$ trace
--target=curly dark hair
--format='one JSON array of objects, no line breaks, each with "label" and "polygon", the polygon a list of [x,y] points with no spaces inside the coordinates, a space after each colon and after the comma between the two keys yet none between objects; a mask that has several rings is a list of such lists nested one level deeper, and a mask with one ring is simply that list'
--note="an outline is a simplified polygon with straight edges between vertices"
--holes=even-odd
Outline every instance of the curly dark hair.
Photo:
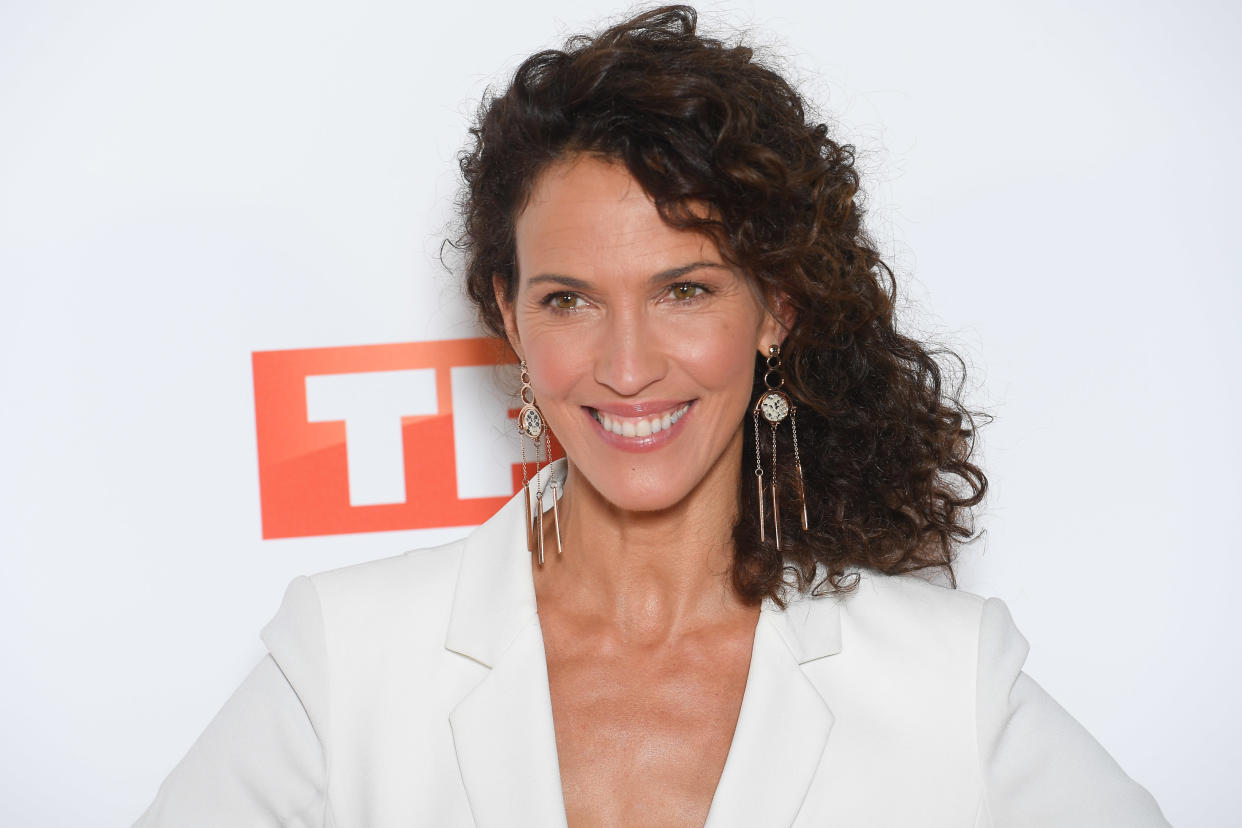
[{"label": "curly dark hair", "polygon": [[[751,605],[769,596],[783,607],[782,585],[791,570],[800,592],[850,591],[857,582],[856,566],[891,574],[939,568],[953,585],[956,547],[974,537],[972,509],[985,495],[987,479],[971,459],[977,412],[969,412],[943,381],[938,355],[964,362],[949,350],[932,350],[898,332],[894,320],[896,280],[864,229],[854,147],[834,141],[826,125],[808,119],[803,99],[794,87],[743,44],[730,45],[698,33],[696,11],[686,5],[646,11],[597,35],[569,37],[563,49],[538,52],[521,64],[504,94],[486,94],[459,164],[465,181],[460,207],[463,228],[454,245],[466,254],[466,290],[492,334],[505,336],[492,276],[507,278],[511,298],[516,287],[515,223],[539,174],[551,163],[583,152],[619,160],[643,187],[668,225],[711,235],[725,259],[754,279],[766,298],[783,294],[797,313],[781,352],[787,391],[796,405],[809,529],[784,532],[782,552],[776,550],[771,535],[761,544],[756,511],[742,507],[736,528],[732,583],[740,599]],[[739,493],[746,505],[756,495],[744,459],[755,456],[752,432],[748,428]],[[782,492],[796,490],[791,462],[776,470]],[[780,429],[780,457],[793,457],[787,429]],[[785,497],[783,526],[795,527],[792,498]],[[762,393],[764,360],[755,359],[755,394]]]}]

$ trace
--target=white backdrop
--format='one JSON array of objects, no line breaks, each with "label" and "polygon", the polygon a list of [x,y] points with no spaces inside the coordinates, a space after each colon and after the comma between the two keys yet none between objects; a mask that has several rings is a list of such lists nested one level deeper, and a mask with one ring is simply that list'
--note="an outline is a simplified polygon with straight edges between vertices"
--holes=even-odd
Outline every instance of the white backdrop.
[{"label": "white backdrop", "polygon": [[[128,825],[149,802],[157,786],[263,651],[257,636],[293,576],[439,542],[464,529],[261,540],[251,352],[472,337],[471,315],[436,258],[456,186],[455,156],[481,89],[504,78],[522,56],[625,9],[613,2],[446,3],[430,13],[413,2],[62,2],[0,6],[0,382],[0,537],[4,566],[0,576],[0,825],[16,826]],[[1059,1],[1030,4],[880,0],[845,4],[770,0],[703,6],[706,18],[751,28],[778,48],[862,157],[875,231],[903,280],[910,326],[957,348],[971,362],[970,403],[994,412],[981,451],[993,488],[981,521],[988,535],[962,553],[963,587],[1005,598],[1033,647],[1027,669],[1101,740],[1179,826],[1221,826],[1242,821],[1239,608],[1237,385],[1241,355],[1237,251],[1242,23],[1235,3]]]}]

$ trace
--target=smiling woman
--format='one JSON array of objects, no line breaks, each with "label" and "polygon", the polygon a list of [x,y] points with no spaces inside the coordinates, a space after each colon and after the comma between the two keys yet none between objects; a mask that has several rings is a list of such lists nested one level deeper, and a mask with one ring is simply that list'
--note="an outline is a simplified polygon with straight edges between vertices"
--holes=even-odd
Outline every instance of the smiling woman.
[{"label": "smiling woman", "polygon": [[[1027,650],[1003,603],[952,589],[955,545],[971,537],[970,509],[983,499],[987,479],[971,459],[975,417],[942,385],[942,369],[927,347],[897,332],[894,281],[863,230],[852,151],[807,114],[801,96],[748,48],[701,36],[692,8],[661,8],[524,61],[508,90],[485,100],[462,164],[467,289],[486,325],[511,346],[523,365],[522,427],[530,439],[555,433],[567,458],[544,469],[494,517],[462,541],[296,580],[263,638],[271,651],[164,785],[141,825],[327,825],[1092,826],[1165,826],[1160,809],[1085,730],[1021,671]],[[943,574],[945,587],[910,573]]]},{"label": "smiling woman", "polygon": [[[971,459],[975,419],[943,385],[943,369],[926,347],[896,330],[896,283],[863,228],[852,146],[835,141],[824,124],[808,119],[802,96],[746,47],[699,36],[691,9],[656,10],[591,38],[571,39],[569,50],[537,53],[520,66],[508,91],[484,103],[462,169],[467,185],[463,208],[468,291],[491,330],[506,335],[520,357],[529,305],[559,286],[558,304],[584,310],[606,332],[589,340],[612,361],[691,357],[729,375],[738,397],[707,396],[707,412],[720,429],[739,430],[747,403],[758,397],[771,347],[778,346],[784,394],[795,406],[789,427],[749,435],[748,457],[757,441],[772,446],[765,481],[734,475],[741,495],[757,505],[719,518],[735,528],[730,573],[738,598],[751,603],[780,596],[789,575],[801,590],[842,591],[859,577],[858,567],[890,574],[936,569],[951,581],[955,545],[972,537],[969,509],[983,500],[987,479]],[[709,300],[691,312],[634,315],[627,302],[591,303],[585,284],[598,291],[633,282],[701,260],[727,267],[738,282],[718,297],[701,278],[693,283]],[[648,467],[660,461],[694,476],[672,453],[626,473],[649,489],[667,490],[676,479]],[[807,531],[782,534],[783,544],[755,544],[759,535],[778,537],[784,507],[806,504]],[[551,380],[539,353],[529,359],[535,393]],[[705,328],[747,351],[712,354]],[[553,413],[550,424],[562,442],[575,440],[574,425]],[[810,450],[791,463],[795,422]],[[695,451],[719,460],[725,444],[706,440]],[[778,499],[761,517],[759,505],[774,491],[803,497]],[[728,324],[757,326],[762,316],[769,329],[721,331]],[[612,388],[622,396],[650,396],[650,390]],[[741,433],[729,449],[738,466]],[[749,298],[754,319],[739,315]]]}]

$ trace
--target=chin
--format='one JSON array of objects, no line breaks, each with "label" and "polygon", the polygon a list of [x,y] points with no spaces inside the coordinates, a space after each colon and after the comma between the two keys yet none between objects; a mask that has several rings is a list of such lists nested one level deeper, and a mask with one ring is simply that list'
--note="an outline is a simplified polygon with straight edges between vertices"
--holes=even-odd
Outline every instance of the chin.
[{"label": "chin", "polygon": [[627,512],[661,512],[675,507],[683,498],[670,495],[667,490],[636,490],[632,488],[627,488],[614,493],[601,492],[605,499],[613,506],[619,510]]},{"label": "chin", "polygon": [[687,474],[685,467],[675,471],[667,469],[665,463],[622,462],[614,461],[607,469],[592,469],[576,463],[576,470],[603,500],[619,510],[631,512],[656,512],[670,509],[681,503],[704,477]]}]

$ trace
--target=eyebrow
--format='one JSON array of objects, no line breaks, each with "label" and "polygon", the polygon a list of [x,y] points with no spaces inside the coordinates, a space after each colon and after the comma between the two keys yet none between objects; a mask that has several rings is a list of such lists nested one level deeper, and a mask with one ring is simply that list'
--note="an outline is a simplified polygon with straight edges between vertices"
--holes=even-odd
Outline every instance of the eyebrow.
[{"label": "eyebrow", "polygon": [[[653,274],[648,280],[648,287],[655,287],[681,278],[696,270],[710,268],[731,270],[728,266],[719,262],[698,261],[665,270]],[[585,290],[591,287],[591,283],[580,278],[559,274],[540,274],[528,280],[528,286],[533,287],[540,284],[552,283],[576,290]]]}]

